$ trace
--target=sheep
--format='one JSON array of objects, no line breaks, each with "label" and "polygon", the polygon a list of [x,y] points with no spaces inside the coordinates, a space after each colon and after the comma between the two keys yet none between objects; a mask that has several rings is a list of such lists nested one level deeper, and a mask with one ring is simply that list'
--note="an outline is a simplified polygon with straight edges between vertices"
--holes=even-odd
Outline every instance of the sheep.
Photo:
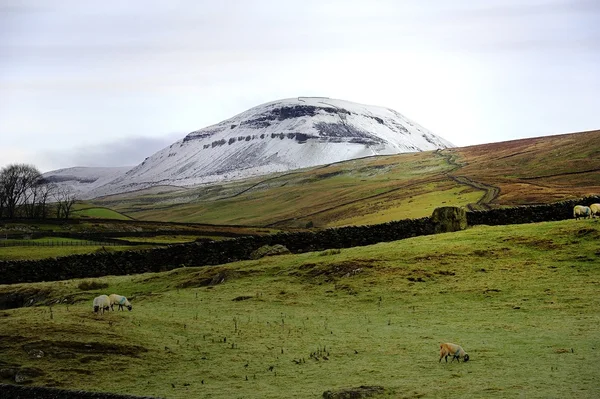
[{"label": "sheep", "polygon": [[579,217],[586,218],[591,218],[591,210],[589,207],[580,205],[576,205],[573,210],[573,217],[577,219],[581,218]]},{"label": "sheep", "polygon": [[103,315],[104,311],[109,309],[110,305],[110,301],[108,296],[106,295],[101,295],[93,299],[93,305],[94,313],[97,313],[101,311]]},{"label": "sheep", "polygon": [[128,308],[129,312],[130,311],[132,310],[132,306],[130,302],[128,301],[126,297],[116,294],[111,294],[109,297],[110,304],[110,308],[114,311],[114,307],[113,309],[114,304],[117,304],[119,310],[123,310],[124,306]]},{"label": "sheep", "polygon": [[450,343],[442,343],[440,346],[440,357],[439,361],[440,363],[443,357],[447,361],[448,356],[452,356],[452,362],[455,358],[459,363],[462,355],[464,363],[465,362],[469,361],[469,356],[462,347],[456,344]]},{"label": "sheep", "polygon": [[594,203],[589,206],[591,213],[591,217],[595,218],[596,216],[600,217],[600,203]]}]

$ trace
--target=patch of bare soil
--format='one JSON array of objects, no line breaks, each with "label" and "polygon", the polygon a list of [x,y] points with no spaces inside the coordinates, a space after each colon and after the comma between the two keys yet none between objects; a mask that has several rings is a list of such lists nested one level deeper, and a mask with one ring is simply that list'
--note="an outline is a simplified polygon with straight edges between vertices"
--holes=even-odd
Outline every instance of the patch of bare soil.
[{"label": "patch of bare soil", "polygon": [[7,290],[0,294],[0,310],[12,309],[24,307],[37,306],[49,306],[60,303],[67,304],[74,304],[87,301],[91,299],[90,293],[86,292],[79,292],[61,297],[53,296],[51,289],[43,289],[27,287],[28,288],[19,288],[12,290]]},{"label": "patch of bare soil", "polygon": [[591,228],[581,228],[574,234],[578,237],[592,238],[596,238],[600,237],[600,233],[598,230]]},{"label": "patch of bare soil", "polygon": [[463,255],[452,253],[444,253],[440,254],[436,253],[435,254],[431,254],[420,256],[415,257],[413,261],[419,262],[432,261],[437,262],[442,264],[446,264],[452,261],[462,257]]},{"label": "patch of bare soil", "polygon": [[22,349],[31,357],[35,358],[48,357],[60,359],[76,358],[80,355],[101,354],[119,355],[133,357],[139,357],[140,354],[149,351],[145,347],[133,345],[128,345],[94,342],[57,341],[44,340],[22,344]]},{"label": "patch of bare soil", "polygon": [[297,270],[290,273],[290,275],[312,279],[321,279],[326,282],[332,282],[342,278],[352,277],[361,273],[365,270],[374,267],[370,261],[344,261],[344,262],[325,264],[319,264],[309,263],[301,265]]},{"label": "patch of bare soil", "polygon": [[535,248],[544,250],[557,249],[562,247],[562,245],[554,243],[554,241],[550,239],[539,238],[519,237],[511,237],[503,240]]},{"label": "patch of bare soil", "polygon": [[424,270],[419,269],[415,269],[410,272],[410,275],[406,279],[412,282],[425,282],[429,280],[433,280],[433,274]]},{"label": "patch of bare soil", "polygon": [[206,287],[218,285],[234,279],[257,273],[256,271],[240,270],[233,271],[231,270],[220,268],[206,268],[199,272],[191,274],[183,281],[178,284],[176,288]]},{"label": "patch of bare soil", "polygon": [[325,391],[322,395],[324,399],[358,399],[371,397],[381,395],[385,393],[385,389],[380,386],[359,386],[361,387],[350,388],[346,388],[342,389]]},{"label": "patch of bare soil", "polygon": [[11,291],[0,293],[0,310],[11,309],[36,305],[45,302],[48,298],[50,294],[50,290],[45,289],[27,288],[22,288]]}]

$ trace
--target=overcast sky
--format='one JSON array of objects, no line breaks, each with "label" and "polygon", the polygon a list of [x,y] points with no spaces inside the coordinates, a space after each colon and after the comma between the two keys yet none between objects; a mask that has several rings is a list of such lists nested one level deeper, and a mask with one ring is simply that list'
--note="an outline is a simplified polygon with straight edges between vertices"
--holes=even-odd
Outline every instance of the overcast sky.
[{"label": "overcast sky", "polygon": [[262,103],[298,96],[324,96],[392,108],[459,146],[578,131],[600,129],[600,1],[596,0],[429,0],[136,0],[0,0],[0,167],[16,162],[32,163],[43,171],[74,166],[132,166],[191,131],[211,125]]}]

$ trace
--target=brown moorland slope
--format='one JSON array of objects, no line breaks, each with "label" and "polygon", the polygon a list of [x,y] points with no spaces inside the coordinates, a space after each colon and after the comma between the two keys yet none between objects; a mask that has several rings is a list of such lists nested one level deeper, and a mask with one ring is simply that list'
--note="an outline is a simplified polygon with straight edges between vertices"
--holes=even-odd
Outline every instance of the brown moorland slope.
[{"label": "brown moorland slope", "polygon": [[443,152],[461,166],[450,175],[461,176],[497,190],[485,203],[491,205],[514,205],[546,203],[600,193],[600,130],[585,132],[524,139],[451,149]]}]

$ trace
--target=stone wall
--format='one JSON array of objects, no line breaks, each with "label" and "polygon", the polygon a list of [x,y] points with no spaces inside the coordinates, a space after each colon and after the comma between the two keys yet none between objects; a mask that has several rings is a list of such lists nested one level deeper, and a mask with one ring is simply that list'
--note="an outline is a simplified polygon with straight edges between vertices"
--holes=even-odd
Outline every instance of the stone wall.
[{"label": "stone wall", "polygon": [[393,241],[420,235],[433,234],[434,226],[429,217],[411,220],[404,220],[377,225],[348,227],[311,232],[283,233],[261,236],[252,236],[220,241],[200,242],[170,246],[158,249],[117,252],[105,252],[29,261],[0,261],[0,284],[10,284],[28,282],[50,281],[118,275],[165,271],[184,266],[214,265],[250,259],[253,252],[262,246],[280,244],[285,246],[293,253],[316,251],[332,248],[345,248],[369,245],[380,242]]},{"label": "stone wall", "polygon": [[484,211],[477,211],[467,212],[467,217],[468,225],[501,225],[530,223],[565,220],[573,218],[573,209],[575,205],[584,205],[588,206],[594,203],[600,203],[600,196],[591,196],[580,199],[563,201],[550,204],[522,206]]},{"label": "stone wall", "polygon": [[52,388],[12,385],[8,384],[0,384],[0,397],[8,399],[29,399],[33,398],[38,399],[154,399],[151,397],[144,397],[97,392],[91,392],[67,390]]},{"label": "stone wall", "polygon": [[[370,245],[380,242],[388,242],[416,236],[433,234],[441,228],[431,217],[417,219],[410,219],[375,225],[335,228],[312,232],[281,233],[272,235],[243,237],[228,240],[190,243],[143,251],[107,252],[30,261],[0,261],[0,284],[63,280],[72,279],[166,271],[185,266],[215,265],[250,259],[253,252],[262,246],[279,244],[284,246],[294,253]],[[552,204],[467,212],[468,225],[502,225],[562,220],[573,218],[572,211],[575,204],[589,205],[596,202],[600,203],[600,196],[595,196],[577,200],[565,201]]]}]

